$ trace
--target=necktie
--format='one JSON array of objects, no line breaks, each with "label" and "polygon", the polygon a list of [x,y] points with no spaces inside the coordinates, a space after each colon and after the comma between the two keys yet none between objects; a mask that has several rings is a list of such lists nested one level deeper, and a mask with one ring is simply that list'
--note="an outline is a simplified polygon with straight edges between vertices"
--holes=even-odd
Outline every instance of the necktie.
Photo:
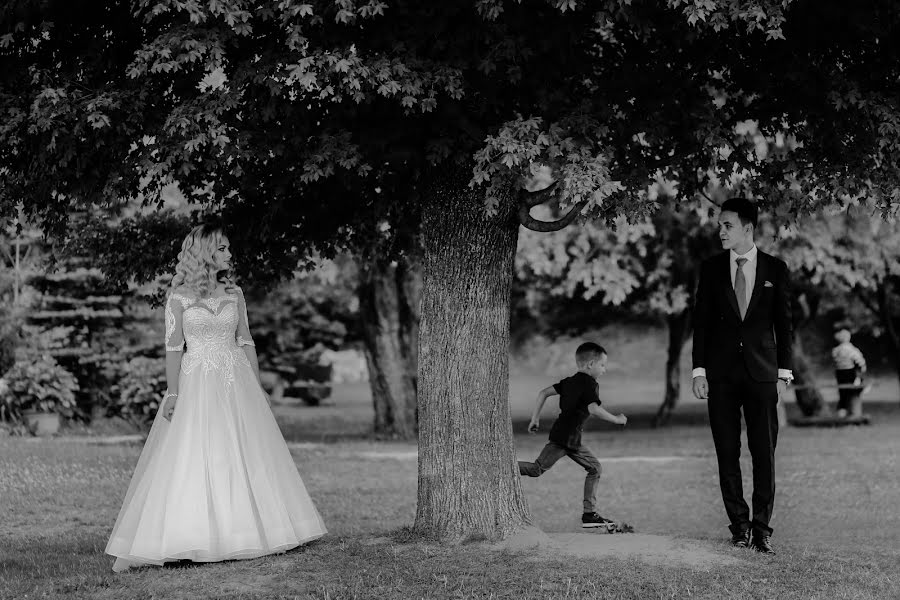
[{"label": "necktie", "polygon": [[741,318],[743,320],[745,316],[747,307],[746,290],[746,282],[743,270],[743,265],[747,262],[747,258],[740,257],[736,259],[737,267],[735,278],[734,289],[737,300]]}]

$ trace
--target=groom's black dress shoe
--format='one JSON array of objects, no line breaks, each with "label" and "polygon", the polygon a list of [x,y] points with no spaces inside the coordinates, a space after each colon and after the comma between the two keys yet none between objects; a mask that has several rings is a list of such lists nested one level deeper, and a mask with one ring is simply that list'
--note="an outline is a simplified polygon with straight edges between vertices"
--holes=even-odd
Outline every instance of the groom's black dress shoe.
[{"label": "groom's black dress shoe", "polygon": [[751,535],[749,529],[743,530],[737,533],[733,534],[731,542],[733,546],[741,548],[747,548],[750,544],[750,539]]},{"label": "groom's black dress shoe", "polygon": [[772,555],[776,554],[771,544],[769,535],[761,534],[757,534],[753,536],[753,540],[750,547],[761,553]]}]

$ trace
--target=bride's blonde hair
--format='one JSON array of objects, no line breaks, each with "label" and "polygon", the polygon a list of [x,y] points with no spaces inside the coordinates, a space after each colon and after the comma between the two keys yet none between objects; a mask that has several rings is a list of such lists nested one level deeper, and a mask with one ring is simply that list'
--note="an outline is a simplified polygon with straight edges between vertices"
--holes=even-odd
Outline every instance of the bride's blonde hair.
[{"label": "bride's blonde hair", "polygon": [[171,282],[171,291],[181,288],[186,288],[194,292],[200,297],[205,297],[221,282],[225,284],[226,290],[233,291],[234,284],[227,271],[220,271],[214,261],[213,256],[220,244],[228,239],[220,225],[203,224],[193,228],[184,239],[179,254],[174,276]]}]

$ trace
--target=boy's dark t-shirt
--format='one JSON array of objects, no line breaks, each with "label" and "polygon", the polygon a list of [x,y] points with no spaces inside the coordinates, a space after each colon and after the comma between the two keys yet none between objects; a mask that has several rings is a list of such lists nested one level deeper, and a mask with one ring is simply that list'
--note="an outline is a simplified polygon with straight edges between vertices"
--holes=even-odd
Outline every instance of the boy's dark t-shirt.
[{"label": "boy's dark t-shirt", "polygon": [[560,413],[549,434],[550,441],[572,449],[578,448],[581,444],[581,437],[583,425],[589,416],[588,406],[593,403],[601,404],[598,394],[599,387],[597,381],[591,376],[582,372],[578,372],[572,376],[568,377],[553,385],[560,397],[559,401]]}]

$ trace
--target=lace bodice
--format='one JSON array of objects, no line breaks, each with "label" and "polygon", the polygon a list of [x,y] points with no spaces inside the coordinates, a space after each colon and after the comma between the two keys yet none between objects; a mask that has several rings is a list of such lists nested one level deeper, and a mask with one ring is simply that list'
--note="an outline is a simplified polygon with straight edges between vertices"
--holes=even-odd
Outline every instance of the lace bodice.
[{"label": "lace bodice", "polygon": [[166,324],[165,345],[167,351],[176,352],[186,350],[182,359],[182,371],[187,374],[200,366],[206,371],[215,370],[221,371],[227,383],[233,381],[233,371],[236,360],[249,365],[249,361],[240,346],[254,345],[248,326],[246,307],[242,291],[237,287],[233,293],[202,299],[183,292],[172,292],[167,299],[165,311]]}]

